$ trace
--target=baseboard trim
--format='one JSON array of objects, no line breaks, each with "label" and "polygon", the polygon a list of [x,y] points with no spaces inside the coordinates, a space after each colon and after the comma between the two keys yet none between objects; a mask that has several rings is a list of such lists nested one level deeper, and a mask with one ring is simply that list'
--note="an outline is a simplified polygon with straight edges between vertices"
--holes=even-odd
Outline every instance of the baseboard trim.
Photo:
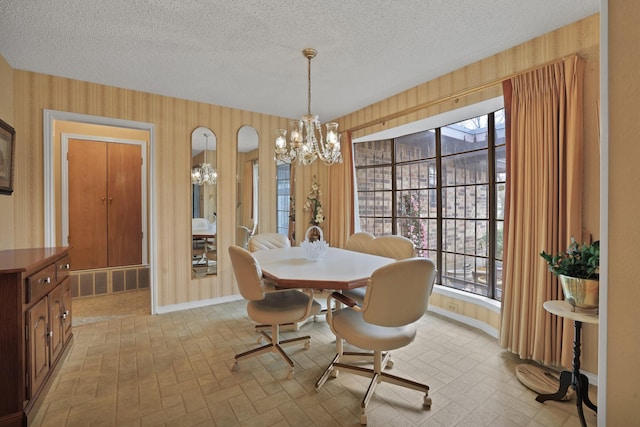
[{"label": "baseboard trim", "polygon": [[220,304],[228,302],[235,301],[242,299],[242,295],[233,295],[224,297],[208,299],[190,302],[171,305],[157,307],[156,314],[164,314],[184,310],[203,307],[207,306]]}]

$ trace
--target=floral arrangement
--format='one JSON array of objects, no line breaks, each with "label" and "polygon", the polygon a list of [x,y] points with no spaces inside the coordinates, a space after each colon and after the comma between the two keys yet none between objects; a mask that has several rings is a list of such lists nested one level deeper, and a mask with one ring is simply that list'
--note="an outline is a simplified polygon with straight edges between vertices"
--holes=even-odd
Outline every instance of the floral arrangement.
[{"label": "floral arrangement", "polygon": [[304,207],[305,212],[311,212],[311,220],[308,224],[318,226],[324,222],[325,218],[323,212],[322,204],[320,200],[321,193],[320,188],[317,182],[316,176],[314,174],[313,178],[313,182]]},{"label": "floral arrangement", "polygon": [[547,262],[549,270],[556,275],[561,275],[585,279],[599,280],[599,256],[600,254],[599,241],[595,241],[590,244],[579,245],[572,236],[571,241],[566,251],[553,255],[547,253],[543,251],[539,254]]}]

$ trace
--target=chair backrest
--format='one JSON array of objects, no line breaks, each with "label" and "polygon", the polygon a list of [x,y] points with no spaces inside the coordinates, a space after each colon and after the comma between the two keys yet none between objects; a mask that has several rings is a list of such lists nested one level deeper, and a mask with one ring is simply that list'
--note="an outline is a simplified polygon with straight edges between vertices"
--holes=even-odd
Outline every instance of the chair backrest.
[{"label": "chair backrest", "polygon": [[357,232],[350,236],[345,247],[348,250],[365,253],[368,253],[369,249],[368,250],[369,244],[375,237],[371,234],[367,232]]},{"label": "chair backrest", "polygon": [[248,246],[248,242],[250,235],[250,231],[247,227],[243,226],[238,226],[237,229],[236,244],[246,249]]},{"label": "chair backrest", "polygon": [[262,271],[258,262],[249,251],[239,246],[232,245],[228,248],[234,272],[241,295],[248,300],[261,300],[265,297],[262,275]]},{"label": "chair backrest", "polygon": [[255,252],[259,250],[271,249],[278,248],[284,248],[291,247],[291,244],[287,236],[281,234],[275,233],[260,233],[253,236],[249,239],[248,246],[250,252]]},{"label": "chair backrest", "polygon": [[408,238],[403,236],[393,235],[377,237],[367,232],[359,232],[350,236],[345,249],[391,258],[398,260],[416,257],[416,251],[414,243]]},{"label": "chair backrest", "polygon": [[392,263],[378,269],[372,274],[366,290],[363,307],[363,319],[369,323],[390,327],[396,327],[410,324],[420,319],[426,312],[429,298],[435,279],[436,268],[432,260],[425,258],[410,258]]},{"label": "chair backrest", "polygon": [[205,218],[192,218],[192,234],[205,233],[209,232],[208,231],[209,225],[209,221]]},{"label": "chair backrest", "polygon": [[392,258],[399,260],[416,257],[416,252],[414,243],[407,237],[396,235],[389,235],[375,238],[374,240],[370,242],[368,251],[370,254]]}]

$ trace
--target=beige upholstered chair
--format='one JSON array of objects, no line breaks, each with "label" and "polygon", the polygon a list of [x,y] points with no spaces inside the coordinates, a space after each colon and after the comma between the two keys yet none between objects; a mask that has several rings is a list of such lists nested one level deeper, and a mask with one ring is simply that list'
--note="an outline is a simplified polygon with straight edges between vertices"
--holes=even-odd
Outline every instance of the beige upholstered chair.
[{"label": "beige upholstered chair", "polygon": [[242,226],[237,226],[237,229],[236,244],[246,249],[248,248],[248,241],[251,236],[251,231],[248,227]]},{"label": "beige upholstered chair", "polygon": [[248,246],[250,252],[255,252],[260,250],[291,247],[291,244],[287,236],[281,234],[275,233],[260,233],[253,236],[249,239]]},{"label": "beige upholstered chair", "polygon": [[416,251],[414,243],[407,237],[396,235],[389,235],[375,238],[374,240],[369,243],[368,249],[368,253],[375,255],[391,258],[398,260],[416,257]]},{"label": "beige upholstered chair", "polygon": [[305,320],[310,314],[314,303],[312,296],[297,290],[266,290],[262,278],[262,271],[257,261],[249,251],[238,246],[233,245],[228,248],[235,276],[241,294],[247,301],[247,313],[252,320],[259,323],[271,325],[271,336],[262,330],[261,334],[268,343],[262,346],[236,355],[232,370],[238,370],[238,361],[268,352],[280,354],[290,367],[288,378],[293,378],[294,364],[282,347],[297,343],[304,343],[305,348],[309,347],[310,337],[306,336],[280,341],[279,336],[279,325]]},{"label": "beige upholstered chair", "polygon": [[[332,293],[328,300],[328,304],[331,308],[333,299],[345,304],[345,308],[327,312],[327,321],[337,338],[339,352],[316,384],[317,391],[324,384],[330,374],[342,371],[372,378],[361,404],[361,424],[367,424],[366,406],[373,394],[376,386],[382,381],[424,392],[423,406],[431,407],[431,399],[428,395],[429,386],[383,372],[383,367],[393,367],[389,351],[406,346],[412,342],[416,335],[416,322],[425,314],[435,278],[435,264],[428,258],[411,258],[393,263],[380,268],[373,273],[369,281],[363,307],[356,305],[354,301],[337,292]],[[342,339],[354,346],[374,353],[361,353],[343,352]],[[373,356],[373,368],[362,367],[362,358]],[[354,357],[360,358],[358,365],[349,365],[343,359]]]},{"label": "beige upholstered chair", "polygon": [[[416,257],[416,251],[414,243],[409,239],[403,236],[393,235],[383,236],[376,238],[372,235],[368,233],[356,233],[349,238],[347,245],[347,249],[395,259],[398,260]],[[366,288],[362,287],[343,291],[343,294],[358,302],[359,305],[363,305]]]},{"label": "beige upholstered chair", "polygon": [[[291,244],[287,236],[276,233],[260,233],[250,238],[248,244],[250,252],[255,252],[259,250],[266,250],[270,249],[291,247]],[[279,325],[289,330],[297,331],[308,319],[306,319],[301,322],[295,322]],[[315,301],[310,314],[314,316],[314,322],[315,320],[315,316],[321,312],[321,305]],[[271,327],[269,325],[263,325],[256,325],[256,330],[260,330]],[[271,286],[273,286],[268,280],[264,280]]]},{"label": "beige upholstered chair", "polygon": [[369,243],[376,237],[368,232],[357,232],[350,236],[347,242],[345,249],[358,252],[364,253],[368,253],[368,249]]}]

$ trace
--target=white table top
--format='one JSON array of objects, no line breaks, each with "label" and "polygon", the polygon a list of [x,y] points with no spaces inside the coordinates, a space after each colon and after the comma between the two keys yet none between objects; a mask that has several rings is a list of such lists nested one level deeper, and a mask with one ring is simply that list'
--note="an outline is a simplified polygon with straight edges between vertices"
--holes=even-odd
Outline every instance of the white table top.
[{"label": "white table top", "polygon": [[327,254],[323,259],[312,261],[306,259],[303,249],[299,247],[260,250],[253,253],[262,268],[263,276],[272,280],[280,287],[326,289],[342,290],[365,286],[372,273],[379,267],[395,262],[393,258],[388,258],[352,251],[330,247]]},{"label": "white table top", "polygon": [[549,312],[558,316],[585,323],[598,324],[599,322],[599,314],[593,310],[586,310],[575,307],[575,311],[572,311],[572,307],[568,302],[561,300],[551,300],[543,303],[544,309]]}]

